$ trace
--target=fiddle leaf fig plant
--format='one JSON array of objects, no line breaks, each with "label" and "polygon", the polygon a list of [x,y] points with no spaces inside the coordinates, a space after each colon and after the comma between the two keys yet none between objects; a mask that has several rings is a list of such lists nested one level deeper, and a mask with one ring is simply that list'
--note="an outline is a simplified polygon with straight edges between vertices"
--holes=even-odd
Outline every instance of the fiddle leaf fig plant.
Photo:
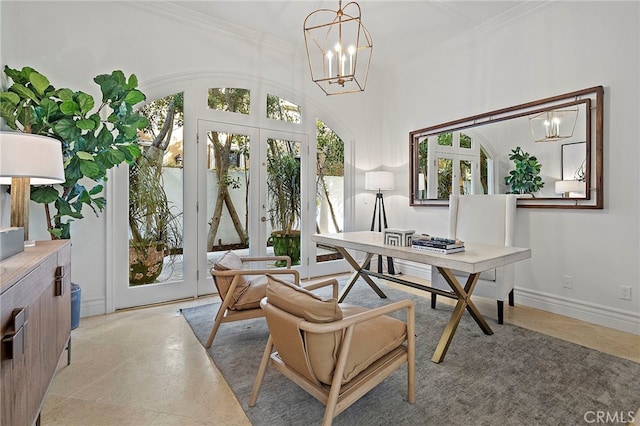
[{"label": "fiddle leaf fig plant", "polygon": [[[65,177],[64,184],[33,187],[31,191],[31,200],[44,205],[49,231],[53,238],[70,238],[70,226],[73,221],[84,217],[82,210],[85,205],[97,215],[105,209],[106,201],[102,194],[107,170],[124,162],[130,164],[142,154],[137,142],[137,132],[148,125],[148,119],[134,111],[134,106],[147,98],[139,89],[137,77],[133,74],[127,79],[122,71],[116,70],[109,74],[102,74],[95,77],[93,81],[99,85],[102,97],[97,105],[92,95],[66,88],[56,89],[47,77],[30,67],[24,67],[20,70],[4,67],[4,73],[12,82],[11,86],[0,92],[0,114],[7,126],[13,130],[56,138],[62,142]],[[51,210],[50,205],[55,206],[55,212]]]},{"label": "fiddle leaf fig plant", "polygon": [[508,158],[514,162],[515,169],[511,170],[505,178],[505,183],[511,188],[511,193],[518,194],[532,194],[544,187],[544,183],[542,179],[539,175],[542,165],[538,162],[537,158],[523,151],[519,146],[512,150]]}]

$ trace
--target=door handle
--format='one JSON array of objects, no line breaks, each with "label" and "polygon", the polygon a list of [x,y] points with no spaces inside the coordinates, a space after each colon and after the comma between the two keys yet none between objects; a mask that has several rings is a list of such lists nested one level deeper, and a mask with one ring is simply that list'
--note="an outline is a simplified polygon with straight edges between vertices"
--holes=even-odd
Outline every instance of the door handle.
[{"label": "door handle", "polygon": [[263,216],[259,219],[263,222],[266,222],[267,220],[268,219],[264,216]]}]

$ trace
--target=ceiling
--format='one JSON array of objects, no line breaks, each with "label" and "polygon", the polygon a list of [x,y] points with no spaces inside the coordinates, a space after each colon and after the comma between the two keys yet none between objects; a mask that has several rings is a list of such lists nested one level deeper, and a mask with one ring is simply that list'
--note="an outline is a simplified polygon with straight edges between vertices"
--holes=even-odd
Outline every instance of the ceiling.
[{"label": "ceiling", "polygon": [[[405,1],[359,0],[362,22],[371,34],[374,45],[372,64],[376,62],[381,66],[393,66],[429,51],[444,49],[459,37],[468,37],[476,32],[487,31],[535,6],[545,2],[509,1],[469,1],[421,0]],[[161,2],[175,13],[214,25],[225,25],[237,31],[249,32],[260,38],[273,38],[295,46],[304,45],[303,24],[307,15],[317,9],[324,8],[334,10],[338,9],[338,1],[314,0],[301,0],[223,1],[219,0],[199,1],[178,0]]]}]

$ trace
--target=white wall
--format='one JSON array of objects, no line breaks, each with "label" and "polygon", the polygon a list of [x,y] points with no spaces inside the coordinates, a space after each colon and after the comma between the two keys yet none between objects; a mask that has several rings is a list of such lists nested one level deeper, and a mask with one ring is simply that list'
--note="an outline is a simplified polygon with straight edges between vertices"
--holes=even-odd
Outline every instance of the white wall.
[{"label": "white wall", "polygon": [[[446,210],[438,208],[408,208],[408,152],[406,139],[399,137],[413,130],[493,110],[602,84],[605,90],[604,115],[604,211],[519,209],[516,245],[532,247],[532,259],[517,264],[516,302],[525,304],[634,332],[640,334],[640,258],[638,160],[640,156],[638,137],[639,96],[639,2],[550,2],[507,25],[484,32],[476,31],[432,56],[427,53],[399,70],[393,86],[387,95],[396,99],[387,109],[384,134],[396,143],[382,148],[387,167],[397,170],[400,186],[395,197],[390,197],[393,219],[390,226],[424,230],[445,235]],[[632,301],[619,300],[619,285],[632,286]],[[573,276],[573,289],[567,289],[562,286],[562,275]]]},{"label": "white wall", "polygon": [[[98,95],[92,77],[116,69],[139,76],[142,90],[152,99],[169,93],[160,93],[164,81],[203,77],[209,73],[265,80],[306,98],[305,103],[329,113],[331,128],[342,127],[355,139],[355,163],[347,165],[356,168],[355,188],[363,188],[363,172],[380,167],[396,171],[396,191],[384,197],[391,227],[427,229],[433,233],[444,233],[446,212],[443,208],[410,208],[408,201],[408,131],[482,112],[597,85],[605,87],[605,210],[595,211],[519,209],[517,243],[532,247],[533,259],[517,265],[516,302],[534,306],[640,333],[640,278],[638,261],[640,257],[638,165],[639,24],[638,2],[546,2],[515,21],[471,33],[439,50],[426,50],[386,75],[371,73],[365,93],[327,98],[309,81],[302,41],[286,46],[263,37],[262,42],[230,36],[221,29],[180,18],[158,2],[0,2],[1,39],[0,64],[16,68],[29,65],[43,72],[59,87],[72,87]],[[83,282],[83,301],[103,301],[109,291],[105,277],[106,220],[104,215],[73,224],[73,281]],[[368,229],[375,194],[359,191],[355,198],[355,217],[346,219],[351,229]],[[632,302],[618,299],[619,284],[632,285]],[[561,275],[573,275],[573,290],[562,288]]]}]

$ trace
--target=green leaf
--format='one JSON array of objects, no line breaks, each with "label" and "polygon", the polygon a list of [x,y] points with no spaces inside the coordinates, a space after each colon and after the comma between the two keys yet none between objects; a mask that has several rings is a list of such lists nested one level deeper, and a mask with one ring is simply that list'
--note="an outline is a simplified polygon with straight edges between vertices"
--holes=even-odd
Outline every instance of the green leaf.
[{"label": "green leaf", "polygon": [[38,107],[35,108],[36,115],[44,121],[46,122],[50,122],[52,117],[56,116],[59,112],[59,108],[57,104],[53,101],[51,99],[45,98]]},{"label": "green leaf", "polygon": [[81,114],[84,116],[94,108],[95,104],[94,98],[86,93],[80,92],[77,99]]},{"label": "green leaf", "polygon": [[100,177],[100,169],[98,165],[93,161],[80,160],[80,170],[84,176],[91,178],[95,178]]},{"label": "green leaf", "polygon": [[103,185],[95,185],[89,192],[89,194],[94,195],[101,193],[103,190]]},{"label": "green leaf", "polygon": [[60,119],[54,126],[54,131],[67,142],[75,141],[79,136],[80,132],[76,125],[74,121],[70,119]]},{"label": "green leaf", "polygon": [[134,105],[145,100],[147,98],[146,97],[143,93],[138,90],[132,90],[127,93],[127,94],[124,100],[124,102],[125,102],[131,105]]},{"label": "green leaf", "polygon": [[36,203],[45,204],[53,203],[59,196],[59,192],[52,186],[36,186],[32,188],[30,195],[30,199]]},{"label": "green leaf", "polygon": [[49,81],[46,77],[39,73],[34,71],[28,77],[29,81],[38,94],[43,95],[45,91],[50,85]]},{"label": "green leaf", "polygon": [[135,89],[137,86],[138,88],[138,80],[136,75],[135,74],[131,74],[127,86],[128,89]]},{"label": "green leaf", "polygon": [[79,129],[84,130],[93,130],[97,127],[94,121],[90,119],[81,119],[76,122],[76,125]]},{"label": "green leaf", "polygon": [[57,96],[60,100],[64,101],[68,101],[73,100],[73,91],[67,88],[62,88],[64,89],[61,89],[57,92]]},{"label": "green leaf", "polygon": [[70,100],[61,103],[60,108],[60,110],[66,115],[76,115],[80,113],[80,108],[78,104],[74,101]]},{"label": "green leaf", "polygon": [[36,94],[32,90],[21,84],[15,83],[8,90],[12,91],[20,96],[24,99],[32,99],[37,105],[40,101]]},{"label": "green leaf", "polygon": [[77,155],[79,159],[84,160],[90,161],[94,161],[94,158],[92,154],[82,151],[80,151],[75,154]]},{"label": "green leaf", "polygon": [[4,92],[0,92],[0,102],[3,103],[7,103],[10,105],[15,107],[19,102],[20,100],[20,95],[19,97],[16,93],[10,92],[6,92],[2,91]]}]

